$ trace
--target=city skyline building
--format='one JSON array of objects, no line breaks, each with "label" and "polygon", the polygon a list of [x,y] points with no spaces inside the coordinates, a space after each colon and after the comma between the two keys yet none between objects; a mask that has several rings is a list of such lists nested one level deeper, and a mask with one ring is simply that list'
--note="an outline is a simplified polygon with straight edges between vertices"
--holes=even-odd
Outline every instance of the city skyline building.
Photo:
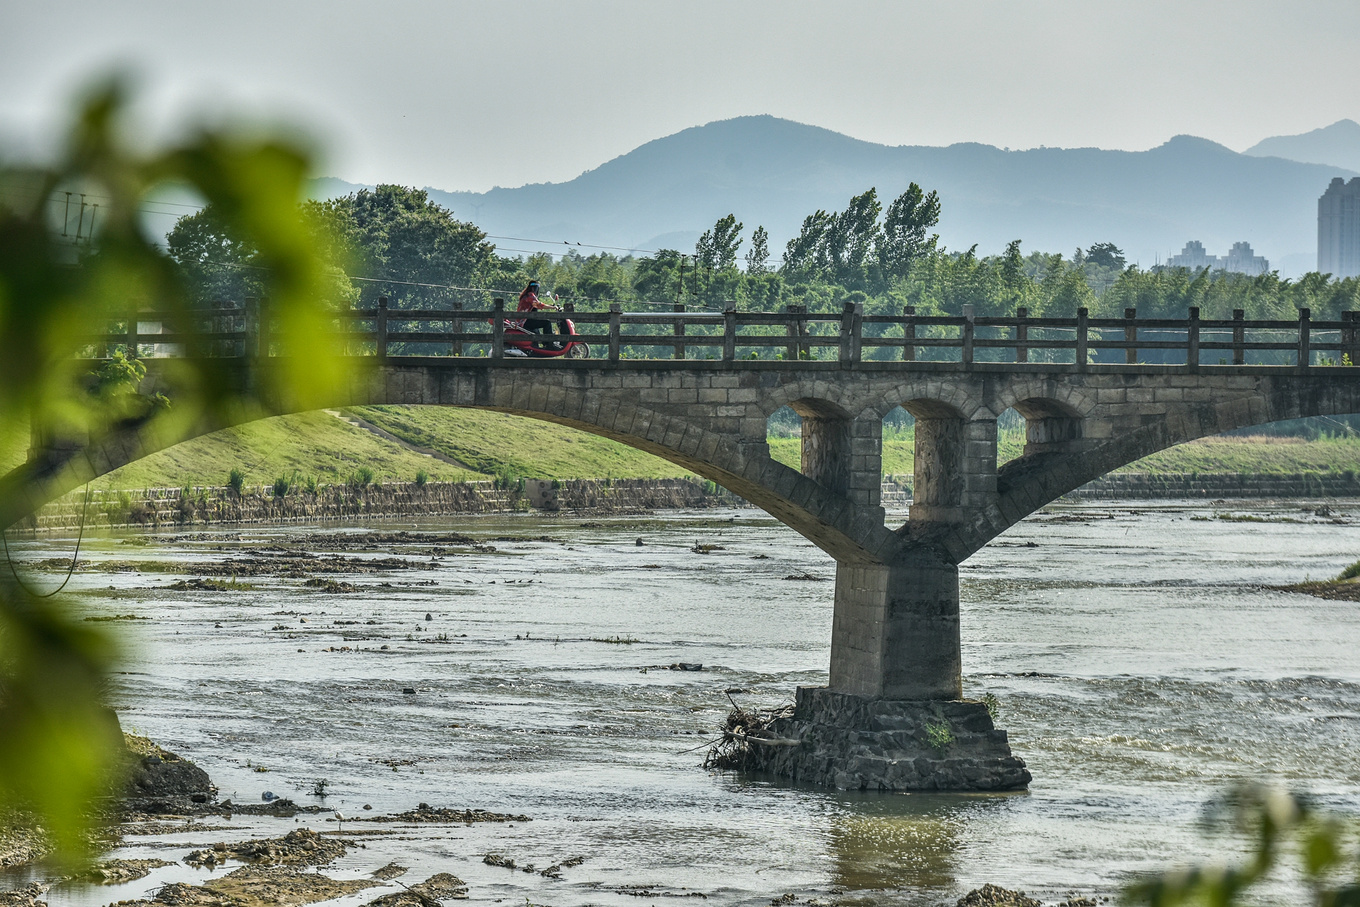
[{"label": "city skyline building", "polygon": [[1341,177],[1335,177],[1318,201],[1318,239],[1317,270],[1324,274],[1330,274],[1335,278],[1360,277],[1360,177],[1353,177],[1348,183]]},{"label": "city skyline building", "polygon": [[1270,269],[1269,261],[1264,257],[1255,255],[1248,241],[1235,242],[1226,256],[1209,255],[1199,240],[1190,240],[1185,246],[1181,253],[1168,258],[1165,266],[1175,268],[1186,268],[1195,272],[1208,267],[1211,271],[1221,270],[1255,276],[1268,273]]}]

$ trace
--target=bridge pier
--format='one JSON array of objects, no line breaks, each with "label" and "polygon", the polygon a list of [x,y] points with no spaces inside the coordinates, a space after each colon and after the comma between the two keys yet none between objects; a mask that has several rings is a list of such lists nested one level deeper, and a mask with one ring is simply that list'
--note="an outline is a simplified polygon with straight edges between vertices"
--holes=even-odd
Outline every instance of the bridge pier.
[{"label": "bridge pier", "polygon": [[1006,732],[995,727],[985,703],[962,700],[958,567],[923,546],[910,550],[892,564],[838,563],[829,688],[799,688],[793,716],[775,721],[770,730],[779,738],[799,741],[797,746],[755,746],[751,756],[756,768],[805,782],[845,789],[884,790],[999,791],[1024,789],[1032,779],[1023,762],[1011,753]]},{"label": "bridge pier", "polygon": [[962,696],[958,571],[957,566],[921,549],[890,565],[838,563],[831,647],[830,688],[864,697],[900,700],[953,700]]}]

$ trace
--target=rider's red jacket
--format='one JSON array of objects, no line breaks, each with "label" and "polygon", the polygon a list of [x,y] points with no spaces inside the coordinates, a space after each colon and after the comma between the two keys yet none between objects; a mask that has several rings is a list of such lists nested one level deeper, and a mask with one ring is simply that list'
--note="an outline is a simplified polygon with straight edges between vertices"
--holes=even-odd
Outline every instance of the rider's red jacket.
[{"label": "rider's red jacket", "polygon": [[520,295],[518,303],[517,311],[522,312],[534,311],[549,308],[546,304],[540,303],[537,294],[531,291],[526,291]]}]

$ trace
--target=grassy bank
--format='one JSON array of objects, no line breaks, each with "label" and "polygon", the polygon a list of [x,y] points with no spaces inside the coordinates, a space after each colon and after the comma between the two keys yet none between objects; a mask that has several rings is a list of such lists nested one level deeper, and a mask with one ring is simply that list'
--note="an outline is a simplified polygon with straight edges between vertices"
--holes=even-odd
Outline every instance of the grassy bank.
[{"label": "grassy bank", "polygon": [[[668,478],[688,475],[685,470],[664,460],[596,436],[544,422],[483,411],[444,407],[357,407],[348,411],[410,445],[428,448],[456,461],[457,465],[429,457],[321,411],[264,420],[187,442],[124,467],[99,480],[95,487],[114,489],[226,485],[233,468],[242,471],[247,485],[270,485],[277,478],[316,479],[319,484],[341,484],[364,468],[379,482],[410,482],[422,471],[431,482],[530,476],[548,478]],[[1122,468],[1119,472],[1156,475],[1230,473],[1249,475],[1360,472],[1360,438],[1306,440],[1269,436],[1204,439],[1164,451]],[[914,469],[913,433],[909,430],[890,434],[883,442],[883,473],[909,476]],[[776,437],[769,440],[773,457],[794,468],[799,466],[800,440]],[[1023,432],[1007,431],[997,442],[1003,462],[1021,453]],[[17,430],[5,445],[9,466],[21,462],[27,441]]]},{"label": "grassy bank", "polygon": [[582,478],[670,478],[690,475],[686,470],[669,462],[607,439],[550,423],[492,412],[435,407],[355,407],[354,414],[410,443],[436,450],[483,474],[567,479]]},{"label": "grassy bank", "polygon": [[189,441],[116,470],[95,483],[95,488],[130,489],[192,485],[225,486],[233,469],[243,471],[246,485],[271,485],[277,477],[316,478],[320,485],[341,484],[366,467],[378,483],[413,481],[420,471],[431,481],[467,481],[494,477],[595,478],[662,478],[688,475],[682,468],[612,441],[547,423],[492,412],[432,407],[360,407],[352,413],[407,443],[437,451],[462,463],[462,467],[429,457],[321,411],[267,419]]}]

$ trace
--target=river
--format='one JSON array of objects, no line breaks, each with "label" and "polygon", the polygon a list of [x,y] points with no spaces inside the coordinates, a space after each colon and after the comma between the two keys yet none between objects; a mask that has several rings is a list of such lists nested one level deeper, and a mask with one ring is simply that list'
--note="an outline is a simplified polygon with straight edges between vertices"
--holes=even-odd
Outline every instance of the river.
[{"label": "river", "polygon": [[[1327,808],[1360,815],[1360,607],[1262,587],[1332,576],[1360,555],[1360,505],[1333,523],[1291,504],[1220,505],[1136,504],[1052,506],[1020,523],[961,568],[965,694],[996,694],[1013,748],[1035,775],[1029,793],[1015,795],[868,795],[820,790],[702,770],[703,747],[729,707],[726,690],[745,706],[772,705],[827,677],[834,562],[780,524],[753,510],[620,518],[523,515],[446,518],[356,526],[235,528],[86,540],[89,563],[72,581],[79,609],[150,619],[117,622],[129,652],[113,694],[124,724],[197,761],[234,802],[259,802],[266,790],[310,804],[320,778],[346,829],[365,828],[364,817],[430,805],[528,814],[532,822],[407,828],[368,841],[325,872],[360,877],[391,859],[412,868],[407,883],[444,870],[466,880],[475,903],[635,905],[700,893],[716,904],[767,904],[772,897],[941,904],[989,881],[1055,901],[1069,893],[1110,895],[1140,871],[1240,852],[1236,838],[1207,836],[1199,821],[1206,800],[1237,780],[1263,780],[1314,793]],[[245,591],[170,591],[171,582],[200,574],[193,566],[277,545],[322,553],[367,530],[467,533],[496,551],[390,543],[345,557],[408,557],[417,568],[325,576],[362,587],[346,595],[308,587],[300,577],[241,577]],[[194,845],[338,824],[326,813],[286,820],[235,816],[230,830],[131,838],[116,855],[178,859]],[[51,892],[53,905],[94,905],[139,896],[168,880],[200,881],[207,872],[178,865],[122,887],[65,886]],[[585,856],[559,880],[484,864],[490,851],[540,866]],[[70,540],[42,540],[18,546],[31,559],[69,553]],[[678,662],[702,664],[702,671],[669,670]]]}]

